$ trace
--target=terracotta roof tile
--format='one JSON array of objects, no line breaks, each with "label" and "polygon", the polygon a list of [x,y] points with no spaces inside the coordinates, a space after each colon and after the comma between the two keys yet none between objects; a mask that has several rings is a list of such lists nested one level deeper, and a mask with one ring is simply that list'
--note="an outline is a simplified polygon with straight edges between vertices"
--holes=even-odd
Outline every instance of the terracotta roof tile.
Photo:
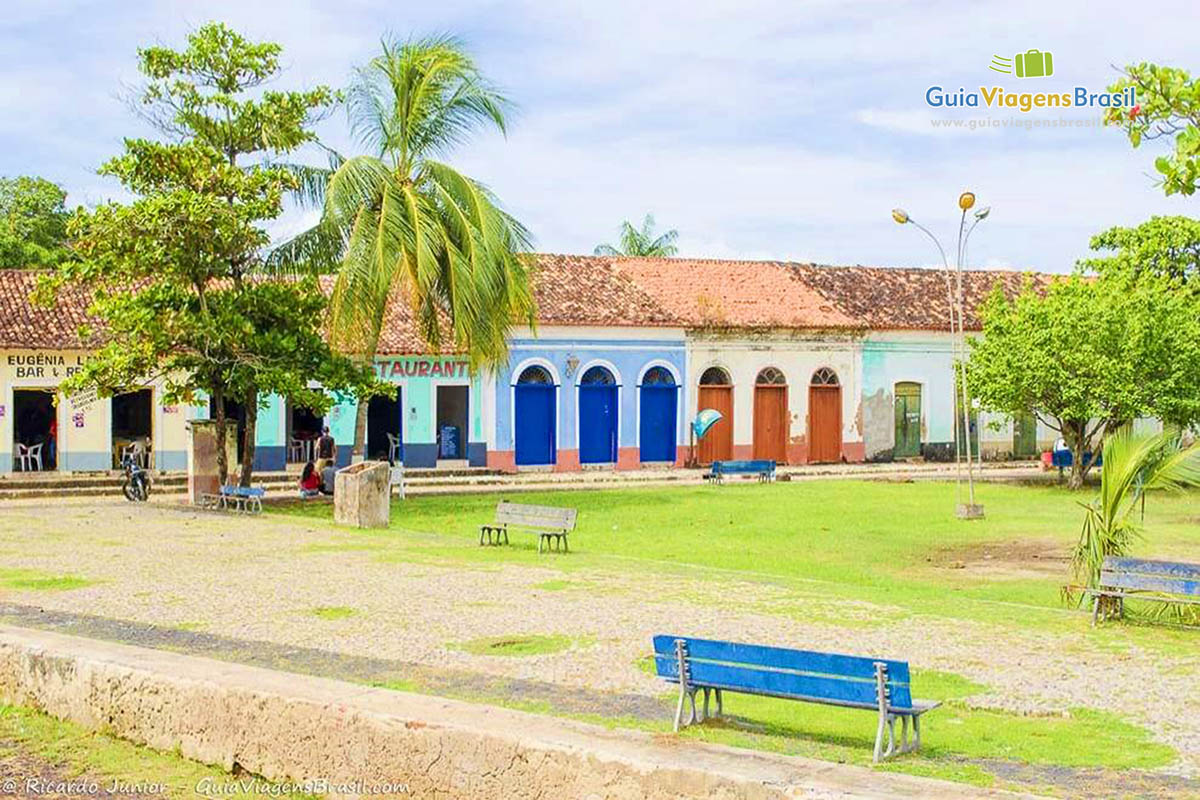
[{"label": "terracotta roof tile", "polygon": [[82,325],[94,326],[97,322],[87,316],[86,310],[90,303],[90,295],[83,290],[66,288],[61,292],[57,306],[46,307],[35,304],[29,299],[39,277],[46,272],[39,270],[0,270],[0,347],[15,348],[78,349],[96,346],[97,340],[83,340],[77,330]]},{"label": "terracotta roof tile", "polygon": [[682,324],[676,314],[666,308],[654,291],[616,267],[613,259],[606,257],[539,254],[530,272],[538,314],[538,322],[543,325],[632,326],[673,326]]}]

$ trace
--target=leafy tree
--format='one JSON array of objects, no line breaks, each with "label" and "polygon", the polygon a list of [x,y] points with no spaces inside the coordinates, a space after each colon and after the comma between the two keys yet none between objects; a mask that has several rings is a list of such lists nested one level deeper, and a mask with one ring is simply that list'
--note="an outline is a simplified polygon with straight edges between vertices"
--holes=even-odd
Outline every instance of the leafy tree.
[{"label": "leafy tree", "polygon": [[671,257],[677,253],[676,241],[679,233],[674,229],[655,237],[655,220],[651,214],[646,214],[640,229],[635,228],[627,219],[621,224],[619,245],[615,247],[608,244],[598,245],[593,252],[597,255],[653,257]]},{"label": "leafy tree", "polygon": [[1079,263],[1080,268],[1103,275],[1121,274],[1136,280],[1146,276],[1163,278],[1180,285],[1189,284],[1200,291],[1200,220],[1182,216],[1154,217],[1134,228],[1114,227],[1093,237],[1090,243],[1091,250],[1106,251],[1111,254],[1083,260]]},{"label": "leafy tree", "polygon": [[0,177],[0,265],[10,268],[40,268],[53,267],[71,256],[66,243],[66,226],[69,215],[65,207],[66,193],[61,187],[43,178],[30,176],[21,176],[13,178]]},{"label": "leafy tree", "polygon": [[241,483],[250,485],[257,411],[262,394],[274,391],[321,410],[331,404],[327,393],[307,389],[313,378],[332,391],[372,392],[374,377],[331,351],[321,332],[325,298],[315,280],[268,280],[254,274],[268,240],[262,224],[282,213],[282,196],[298,185],[292,173],[268,160],[314,139],[308,124],[332,105],[334,94],[326,88],[287,92],[261,89],[278,74],[279,45],[251,42],[216,22],[192,32],[183,51],[156,46],[139,50],[140,69],[149,79],[140,96],[145,116],[170,138],[165,142],[127,138],[124,153],[105,163],[99,172],[117,178],[136,198],[127,204],[111,203],[73,215],[69,227],[81,260],[61,265],[55,277],[41,288],[44,298],[64,283],[81,283],[94,289],[91,312],[103,323],[107,343],[83,369],[63,383],[65,392],[96,385],[105,395],[156,377],[164,381],[168,402],[207,394],[215,404],[220,478],[225,481],[226,400],[241,401],[246,413]]},{"label": "leafy tree", "polygon": [[[388,301],[398,296],[409,302],[424,340],[433,352],[449,346],[468,353],[473,368],[507,361],[507,333],[515,323],[535,323],[526,267],[517,254],[530,248],[529,231],[503,210],[489,189],[436,158],[459,146],[481,125],[506,131],[509,102],[484,76],[459,42],[447,36],[383,43],[382,52],[357,71],[346,95],[351,130],[367,154],[345,159],[331,153],[329,170],[310,167],[295,168],[304,201],[322,204],[323,214],[317,225],[277,249],[270,260],[277,269],[321,271],[326,264],[338,263],[331,307],[331,330],[335,343],[370,363],[377,350]],[[358,406],[354,455],[363,453],[367,415],[366,403]]]},{"label": "leafy tree", "polygon": [[1007,414],[1034,413],[1044,424],[1060,433],[1074,456],[1069,486],[1079,488],[1093,463],[1084,453],[1100,453],[1105,436],[1138,417],[1153,416],[1185,426],[1200,420],[1200,307],[1194,294],[1175,290],[1167,281],[1152,279],[1133,280],[1117,275],[1091,279],[1077,275],[1040,288],[1030,284],[1012,301],[997,287],[983,307],[983,335],[970,340],[969,385],[986,409]]},{"label": "leafy tree", "polygon": [[1187,70],[1148,63],[1126,66],[1122,78],[1110,87],[1109,91],[1118,92],[1135,86],[1138,103],[1133,109],[1111,108],[1105,114],[1105,121],[1124,130],[1135,149],[1144,141],[1174,137],[1174,152],[1156,157],[1155,168],[1162,177],[1161,183],[1167,195],[1178,193],[1193,195],[1200,180],[1200,79],[1193,78]]},{"label": "leafy tree", "polygon": [[[1181,448],[1177,434],[1163,433],[1155,435],[1137,434],[1126,428],[1108,437],[1104,444],[1100,491],[1097,497],[1085,507],[1085,516],[1079,540],[1072,554],[1071,567],[1076,581],[1092,589],[1097,589],[1104,557],[1128,555],[1134,541],[1143,535],[1141,523],[1133,513],[1146,492],[1156,490],[1179,490],[1200,485],[1200,446]],[[1116,610],[1118,598],[1098,597],[1096,610],[1107,615]],[[1068,588],[1068,599],[1074,593]]]}]

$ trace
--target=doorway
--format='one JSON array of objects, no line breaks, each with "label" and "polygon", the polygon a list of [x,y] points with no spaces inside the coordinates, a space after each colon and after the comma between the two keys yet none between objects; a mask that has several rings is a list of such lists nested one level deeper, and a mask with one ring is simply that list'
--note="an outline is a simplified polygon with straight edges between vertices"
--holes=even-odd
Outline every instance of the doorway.
[{"label": "doorway", "polygon": [[832,463],[841,461],[841,389],[838,377],[832,369],[822,368],[813,373],[809,388],[809,461],[813,463]]},{"label": "doorway", "polygon": [[468,387],[464,385],[437,386],[437,428],[438,458],[446,460],[461,460],[467,458],[468,413]]},{"label": "doorway", "polygon": [[779,369],[768,366],[757,375],[754,396],[753,458],[771,460],[781,464],[787,462],[788,409],[786,376]]},{"label": "doorway", "polygon": [[1015,415],[1013,421],[1013,455],[1015,459],[1036,459],[1039,455],[1037,436],[1037,424],[1036,417],[1033,413],[1024,412]]},{"label": "doorway", "polygon": [[287,421],[287,462],[292,463],[303,463],[316,460],[316,443],[322,433],[324,425],[324,418],[308,408],[293,406],[289,399]]},{"label": "doorway", "polygon": [[612,372],[601,366],[593,366],[585,371],[580,379],[578,412],[579,416],[579,456],[581,464],[611,464],[617,461],[617,414],[618,388]]},{"label": "doorway", "polygon": [[733,451],[733,386],[728,373],[720,367],[710,367],[702,373],[699,384],[698,401],[698,410],[711,409],[719,412],[723,418],[713,424],[699,444],[697,457],[700,464],[709,465],[715,460],[731,460]]},{"label": "doorway", "polygon": [[556,386],[550,372],[542,366],[532,365],[523,370],[514,386],[514,437],[515,463],[519,466],[549,465],[555,463],[556,449]]},{"label": "doorway", "polygon": [[123,456],[128,453],[136,457],[142,468],[149,468],[153,458],[152,452],[153,434],[153,392],[149,387],[114,395],[111,401],[111,432],[113,452],[113,468],[120,468]]},{"label": "doorway", "polygon": [[58,430],[54,390],[48,389],[13,389],[13,443],[14,469],[24,471],[55,470],[58,466]]},{"label": "doorway", "polygon": [[386,460],[390,463],[403,462],[402,428],[403,416],[402,389],[397,386],[393,395],[378,395],[370,398],[368,406],[366,440],[367,458],[371,460]]},{"label": "doorway", "polygon": [[678,387],[671,372],[663,367],[654,367],[646,371],[639,388],[639,458],[642,463],[675,462],[677,455],[676,431],[677,427]]},{"label": "doorway", "polygon": [[894,389],[895,415],[895,438],[893,458],[914,458],[921,455],[921,387],[919,383],[911,382],[898,382]]}]

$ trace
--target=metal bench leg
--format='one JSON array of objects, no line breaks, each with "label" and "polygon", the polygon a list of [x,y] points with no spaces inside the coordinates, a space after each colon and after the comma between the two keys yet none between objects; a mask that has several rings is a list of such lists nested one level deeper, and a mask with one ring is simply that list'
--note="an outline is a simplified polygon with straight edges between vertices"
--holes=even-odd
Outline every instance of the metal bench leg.
[{"label": "metal bench leg", "polygon": [[569,552],[568,534],[563,533],[561,539],[562,537],[563,552]]},{"label": "metal bench leg", "polygon": [[1096,627],[1098,620],[1100,601],[1100,595],[1096,593],[1093,597],[1092,626]]},{"label": "metal bench leg", "polygon": [[921,746],[920,723],[921,715],[917,714],[912,717],[913,731],[914,738],[913,741],[913,751],[919,751]]},{"label": "metal bench leg", "polygon": [[539,555],[543,552],[543,545],[547,538],[545,534],[539,535],[538,547],[538,551]]},{"label": "metal bench leg", "polygon": [[[887,665],[883,662],[874,662],[877,689],[878,717],[877,733],[874,747],[873,758],[874,763],[878,763],[891,754],[892,742],[891,716],[888,712]],[[886,732],[888,739],[888,747],[886,752],[883,747],[883,740]]]},{"label": "metal bench leg", "polygon": [[683,711],[685,699],[691,699],[691,713],[688,725],[695,720],[696,712],[694,696],[694,690],[690,686],[690,674],[687,657],[686,642],[682,639],[675,639],[675,645],[678,676],[680,690],[674,723],[674,731],[678,732],[683,722]]},{"label": "metal bench leg", "polygon": [[700,717],[701,721],[709,718],[709,713],[710,689],[706,687],[703,690],[703,700],[701,716]]},{"label": "metal bench leg", "polygon": [[718,717],[723,716],[722,689],[716,689],[715,691],[716,705],[717,709],[716,713]]}]

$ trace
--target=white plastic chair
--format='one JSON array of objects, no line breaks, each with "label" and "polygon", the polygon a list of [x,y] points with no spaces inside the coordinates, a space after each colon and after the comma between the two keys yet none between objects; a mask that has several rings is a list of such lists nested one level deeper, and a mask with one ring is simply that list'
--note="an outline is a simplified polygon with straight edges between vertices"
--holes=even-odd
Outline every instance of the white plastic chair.
[{"label": "white plastic chair", "polygon": [[17,458],[21,471],[42,471],[43,467],[42,462],[41,453],[44,443],[27,446],[17,442]]},{"label": "white plastic chair", "polygon": [[396,435],[389,432],[387,436],[389,444],[388,459],[389,463],[394,464],[400,460],[401,456],[401,441]]},{"label": "white plastic chair", "polygon": [[304,444],[302,440],[294,438],[289,442],[287,461],[290,463],[304,462]]},{"label": "white plastic chair", "polygon": [[140,466],[144,469],[148,469],[147,448],[146,443],[142,440],[135,440],[122,449],[123,462],[125,457],[132,457],[136,462]]}]

